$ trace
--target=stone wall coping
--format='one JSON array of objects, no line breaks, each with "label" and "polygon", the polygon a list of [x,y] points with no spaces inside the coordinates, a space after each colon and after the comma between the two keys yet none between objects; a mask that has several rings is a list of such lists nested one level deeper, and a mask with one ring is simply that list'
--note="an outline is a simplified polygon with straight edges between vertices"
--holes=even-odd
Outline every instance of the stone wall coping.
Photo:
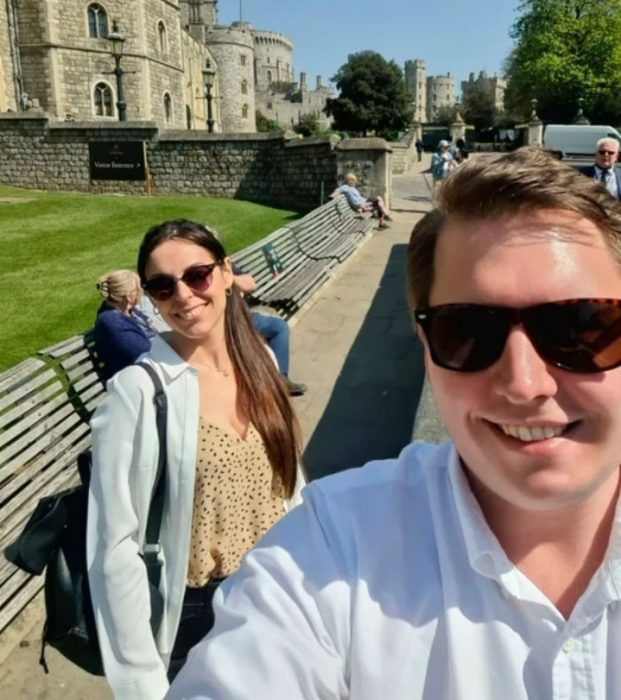
[{"label": "stone wall coping", "polygon": [[46,113],[40,112],[33,113],[32,111],[29,112],[10,112],[0,113],[0,120],[5,121],[49,121],[50,117]]},{"label": "stone wall coping", "polygon": [[61,122],[50,121],[49,126],[50,131],[117,131],[121,132],[126,131],[147,131],[151,133],[159,131],[156,122],[139,121],[131,122],[126,121],[122,122],[117,121],[111,122],[93,122],[89,121]]},{"label": "stone wall coping", "polygon": [[248,142],[265,141],[281,141],[285,138],[282,132],[237,133],[210,133],[204,130],[168,130],[164,131],[160,131],[158,141],[181,142],[187,141],[194,142],[198,141],[211,142],[237,142],[244,141]]},{"label": "stone wall coping", "polygon": [[351,138],[340,141],[336,148],[338,150],[376,150],[386,152],[392,152],[392,148],[384,139],[377,137],[370,137],[368,138]]},{"label": "stone wall coping", "polygon": [[293,138],[286,142],[286,148],[307,147],[317,145],[329,144],[332,147],[336,145],[339,141],[339,137],[333,135],[327,136],[319,136],[300,138]]}]

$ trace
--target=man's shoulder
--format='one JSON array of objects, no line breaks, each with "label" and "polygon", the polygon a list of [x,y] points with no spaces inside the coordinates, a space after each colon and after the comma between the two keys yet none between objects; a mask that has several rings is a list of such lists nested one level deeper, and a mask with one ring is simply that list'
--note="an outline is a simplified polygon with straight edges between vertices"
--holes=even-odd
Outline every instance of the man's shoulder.
[{"label": "man's shoulder", "polygon": [[581,166],[577,168],[578,172],[591,177],[595,174],[595,167],[594,165],[591,165],[587,166]]},{"label": "man's shoulder", "polygon": [[312,482],[308,489],[310,498],[320,501],[331,510],[340,511],[346,503],[350,512],[358,510],[363,514],[372,502],[375,509],[393,509],[399,501],[421,498],[426,500],[429,483],[443,477],[447,469],[453,448],[451,443],[435,445],[418,441],[407,446],[396,459],[372,461],[361,467],[347,470]]}]

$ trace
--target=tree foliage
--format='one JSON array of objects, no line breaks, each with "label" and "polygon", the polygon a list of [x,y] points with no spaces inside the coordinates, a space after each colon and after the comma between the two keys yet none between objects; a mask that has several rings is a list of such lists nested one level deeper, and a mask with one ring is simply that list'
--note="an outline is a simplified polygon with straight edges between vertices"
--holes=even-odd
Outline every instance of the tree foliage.
[{"label": "tree foliage", "polygon": [[497,111],[493,92],[484,85],[475,84],[468,87],[463,96],[461,114],[467,124],[474,126],[477,131],[494,125],[497,115]]},{"label": "tree foliage", "polygon": [[441,104],[435,111],[433,118],[433,123],[440,125],[444,125],[449,126],[454,121],[455,115],[455,105],[449,104]]},{"label": "tree foliage", "polygon": [[338,97],[328,99],[325,109],[326,114],[333,117],[335,129],[365,136],[372,132],[380,136],[407,128],[412,118],[411,99],[407,92],[401,69],[394,61],[387,61],[379,54],[373,51],[364,51],[347,56],[348,60],[338,71],[332,79],[336,84],[339,93]]},{"label": "tree foliage", "polygon": [[308,113],[301,116],[297,124],[293,128],[296,133],[306,137],[312,136],[318,134],[320,131],[320,126],[318,117],[311,113]]},{"label": "tree foliage", "polygon": [[537,112],[544,121],[570,122],[578,111],[578,98],[584,98],[584,111],[592,123],[621,124],[621,101],[619,97],[621,85],[621,2],[617,0],[523,0],[519,8],[520,14],[512,29],[515,46],[508,58],[505,67],[508,84],[505,99],[508,109],[526,118],[531,112],[531,99],[538,99]]},{"label": "tree foliage", "polygon": [[266,132],[279,131],[283,128],[275,121],[270,119],[264,115],[263,115],[261,111],[257,110],[255,115],[256,121],[256,126],[257,132]]}]

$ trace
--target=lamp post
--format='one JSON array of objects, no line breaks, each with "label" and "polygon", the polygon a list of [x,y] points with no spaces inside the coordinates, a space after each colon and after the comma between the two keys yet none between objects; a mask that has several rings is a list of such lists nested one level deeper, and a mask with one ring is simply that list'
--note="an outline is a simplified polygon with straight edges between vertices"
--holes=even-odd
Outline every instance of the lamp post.
[{"label": "lamp post", "polygon": [[124,99],[123,84],[123,77],[126,72],[121,67],[121,60],[123,53],[125,38],[119,30],[117,21],[113,19],[112,26],[112,31],[108,36],[112,46],[112,53],[115,63],[115,68],[111,73],[115,75],[116,79],[117,97],[117,103],[118,117],[119,121],[126,121],[126,103]]},{"label": "lamp post", "polygon": [[212,103],[213,99],[212,90],[214,85],[216,72],[212,67],[209,59],[206,59],[205,67],[202,72],[204,77],[205,97],[207,109],[207,120],[206,120],[208,132],[213,134],[215,121],[213,117]]}]

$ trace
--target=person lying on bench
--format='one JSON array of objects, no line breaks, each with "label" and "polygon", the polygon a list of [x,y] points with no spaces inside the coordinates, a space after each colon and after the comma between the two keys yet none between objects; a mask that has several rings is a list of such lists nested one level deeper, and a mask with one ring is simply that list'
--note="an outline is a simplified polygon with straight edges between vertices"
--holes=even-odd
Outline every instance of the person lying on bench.
[{"label": "person lying on bench", "polygon": [[342,194],[346,197],[347,201],[354,210],[360,212],[376,212],[379,219],[379,228],[382,229],[389,227],[384,221],[393,221],[382,197],[378,197],[371,199],[364,197],[357,188],[357,177],[353,172],[345,174],[344,183],[338,187],[332,192],[331,197],[334,198]]}]

